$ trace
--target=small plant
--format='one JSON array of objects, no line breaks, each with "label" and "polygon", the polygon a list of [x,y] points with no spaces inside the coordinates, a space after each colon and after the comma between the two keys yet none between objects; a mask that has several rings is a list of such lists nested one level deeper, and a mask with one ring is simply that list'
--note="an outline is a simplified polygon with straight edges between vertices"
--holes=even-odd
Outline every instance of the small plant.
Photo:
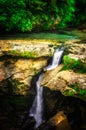
[{"label": "small plant", "polygon": [[84,95],[86,94],[86,90],[85,89],[81,89],[79,92],[79,94],[83,96]]},{"label": "small plant", "polygon": [[70,90],[64,90],[63,94],[67,96],[74,96],[75,92],[74,94],[74,91]]},{"label": "small plant", "polygon": [[70,84],[69,87],[70,87],[76,91],[76,95],[77,94],[82,96],[86,94],[86,90],[81,88],[81,85],[78,83],[72,83],[74,84]]},{"label": "small plant", "polygon": [[86,73],[86,65],[79,60],[74,59],[69,57],[70,56],[65,55],[63,58],[63,63],[64,65],[62,69],[64,70],[68,70],[66,69],[71,70],[72,70],[76,72],[82,73]]},{"label": "small plant", "polygon": [[68,94],[68,96],[73,96],[74,94],[74,92],[73,91],[69,91]]},{"label": "small plant", "polygon": [[37,54],[36,52],[28,52],[30,51],[21,52],[18,50],[11,50],[9,53],[9,55],[16,56],[16,57],[29,58],[34,58],[38,55]]},{"label": "small plant", "polygon": [[69,87],[71,89],[68,89],[64,90],[63,94],[67,96],[73,96],[75,95],[84,96],[82,97],[86,96],[86,90],[81,88],[81,85],[78,83],[72,83],[74,84],[70,84]]}]

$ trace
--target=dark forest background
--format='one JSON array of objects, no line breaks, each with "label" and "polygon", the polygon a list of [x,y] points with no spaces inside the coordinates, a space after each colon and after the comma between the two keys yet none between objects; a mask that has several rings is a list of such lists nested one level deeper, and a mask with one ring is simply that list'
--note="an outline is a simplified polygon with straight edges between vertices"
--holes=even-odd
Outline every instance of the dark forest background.
[{"label": "dark forest background", "polygon": [[0,0],[0,32],[28,32],[36,30],[38,31],[43,30],[41,31],[50,30],[55,30],[59,28],[77,27],[77,28],[83,25],[85,25],[86,21],[86,0]]}]

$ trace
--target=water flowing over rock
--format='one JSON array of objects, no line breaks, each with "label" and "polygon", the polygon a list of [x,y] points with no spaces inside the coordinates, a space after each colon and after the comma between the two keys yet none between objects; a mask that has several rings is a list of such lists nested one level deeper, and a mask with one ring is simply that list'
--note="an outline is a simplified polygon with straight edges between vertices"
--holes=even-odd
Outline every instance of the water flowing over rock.
[{"label": "water flowing over rock", "polygon": [[[42,120],[43,116],[42,118],[43,114],[43,107],[44,109],[43,104],[43,87],[40,86],[40,83],[43,77],[44,73],[41,73],[36,83],[37,91],[37,93],[34,101],[32,107],[30,111],[30,116],[34,117],[36,122],[36,128],[42,124],[43,122],[43,118]],[[59,48],[55,50],[52,62],[52,64],[43,69],[50,70],[51,70],[57,67],[59,64],[64,50],[63,46],[62,48]]]},{"label": "water flowing over rock", "polygon": [[[49,39],[45,40],[35,39],[31,39],[21,38],[23,39],[12,38],[10,39],[5,37],[3,40],[0,40],[0,129],[3,130],[34,130],[34,125],[35,127],[36,123],[33,117],[29,117],[29,111],[34,100],[36,93],[36,82],[38,78],[39,73],[45,68],[44,70],[46,70],[46,66],[50,64],[52,65],[52,59],[51,57],[53,56],[54,50],[60,46],[64,46],[66,48],[64,54],[74,59],[79,60],[80,60],[84,67],[86,66],[86,35],[85,33],[81,35],[76,31],[76,34],[80,37],[76,38],[75,38],[68,36],[65,40],[61,37],[58,41],[58,38],[56,34],[57,39],[53,39],[51,40]],[[53,70],[46,71],[43,73],[45,73],[41,82],[40,85],[43,90],[43,95],[44,99],[43,100],[45,105],[43,109],[44,111],[44,117],[45,122],[39,127],[36,129],[41,130],[49,130],[53,128],[54,130],[62,128],[57,125],[57,124],[60,119],[60,117],[62,114],[62,117],[66,119],[68,128],[68,130],[70,126],[72,130],[85,130],[86,128],[86,95],[85,91],[86,89],[86,76],[85,72],[81,73],[80,72],[76,72],[73,70],[64,70],[62,69],[64,65],[62,60],[62,64]],[[61,110],[62,112],[60,116],[58,115]],[[71,33],[75,33],[70,31],[68,35]],[[51,123],[52,121],[52,126],[50,125]],[[62,125],[62,127],[64,123],[63,121]]]},{"label": "water flowing over rock", "polygon": [[30,116],[35,118],[36,124],[36,126],[34,127],[38,128],[36,127],[41,126],[39,125],[43,123],[43,87],[40,87],[40,83],[44,74],[43,72],[39,77],[36,83],[37,91],[37,93],[34,100],[32,107],[30,111]]},{"label": "water flowing over rock", "polygon": [[43,69],[45,70],[51,70],[57,67],[59,64],[61,60],[62,54],[63,54],[64,48],[62,47],[63,48],[56,49],[54,53],[54,54],[51,65],[48,66]]}]

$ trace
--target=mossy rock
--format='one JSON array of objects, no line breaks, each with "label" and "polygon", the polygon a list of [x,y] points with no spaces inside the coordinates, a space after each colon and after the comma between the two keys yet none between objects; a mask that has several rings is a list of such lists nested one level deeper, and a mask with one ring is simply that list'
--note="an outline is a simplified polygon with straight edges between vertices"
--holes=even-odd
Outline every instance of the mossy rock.
[{"label": "mossy rock", "polygon": [[11,95],[27,95],[25,94],[29,93],[30,86],[29,88],[29,86],[24,84],[25,83],[20,82],[16,79],[5,79],[7,80],[3,80],[1,83],[1,87],[0,90],[5,93]]},{"label": "mossy rock", "polygon": [[79,97],[79,98],[84,100],[85,102],[86,100],[86,89],[83,89],[81,88],[79,83],[73,83],[69,85],[69,89],[67,89],[63,91],[63,95],[68,96]]},{"label": "mossy rock", "polygon": [[7,55],[10,55],[14,57],[15,55],[15,57],[24,58],[37,58],[38,57],[38,53],[35,51],[31,51],[33,52],[28,51],[22,52],[18,50],[12,50],[10,51],[9,51]]},{"label": "mossy rock", "polygon": [[86,64],[84,62],[83,64],[81,60],[77,60],[72,58],[67,55],[64,55],[63,59],[63,63],[64,65],[62,69],[63,70],[73,70],[75,72],[82,73],[86,73]]}]

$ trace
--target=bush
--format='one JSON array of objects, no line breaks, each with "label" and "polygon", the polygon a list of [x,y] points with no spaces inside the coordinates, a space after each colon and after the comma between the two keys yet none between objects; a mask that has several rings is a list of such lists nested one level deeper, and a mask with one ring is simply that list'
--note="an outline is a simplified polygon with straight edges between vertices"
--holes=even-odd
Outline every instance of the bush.
[{"label": "bush", "polygon": [[43,0],[0,0],[0,27],[2,30],[9,31],[18,31],[23,32],[30,31],[34,29],[41,30],[39,29],[47,30],[52,29],[56,29],[59,27],[63,27],[61,28],[71,25],[76,25],[74,24],[80,25],[78,24],[84,22],[85,24],[86,19],[86,15],[85,5],[86,1],[84,0],[79,0],[79,2],[78,2],[74,0],[53,0],[49,1]]},{"label": "bush", "polygon": [[25,0],[0,0],[0,15],[1,13],[0,18],[0,25],[7,31],[14,30],[25,32],[23,31],[29,30],[29,32],[32,28],[32,24],[30,18],[30,12],[26,10],[26,5],[24,1]]},{"label": "bush", "polygon": [[81,85],[78,83],[72,83],[74,84],[70,84],[69,87],[72,88],[68,90],[64,90],[63,94],[70,96],[78,95],[81,96],[85,96],[86,94],[86,90],[81,88]]},{"label": "bush", "polygon": [[70,56],[65,55],[63,58],[63,62],[64,66],[63,65],[63,70],[68,70],[66,69],[71,70],[72,70],[76,72],[82,73],[86,73],[86,67],[84,63],[83,63],[79,60],[74,59],[69,57]]}]

